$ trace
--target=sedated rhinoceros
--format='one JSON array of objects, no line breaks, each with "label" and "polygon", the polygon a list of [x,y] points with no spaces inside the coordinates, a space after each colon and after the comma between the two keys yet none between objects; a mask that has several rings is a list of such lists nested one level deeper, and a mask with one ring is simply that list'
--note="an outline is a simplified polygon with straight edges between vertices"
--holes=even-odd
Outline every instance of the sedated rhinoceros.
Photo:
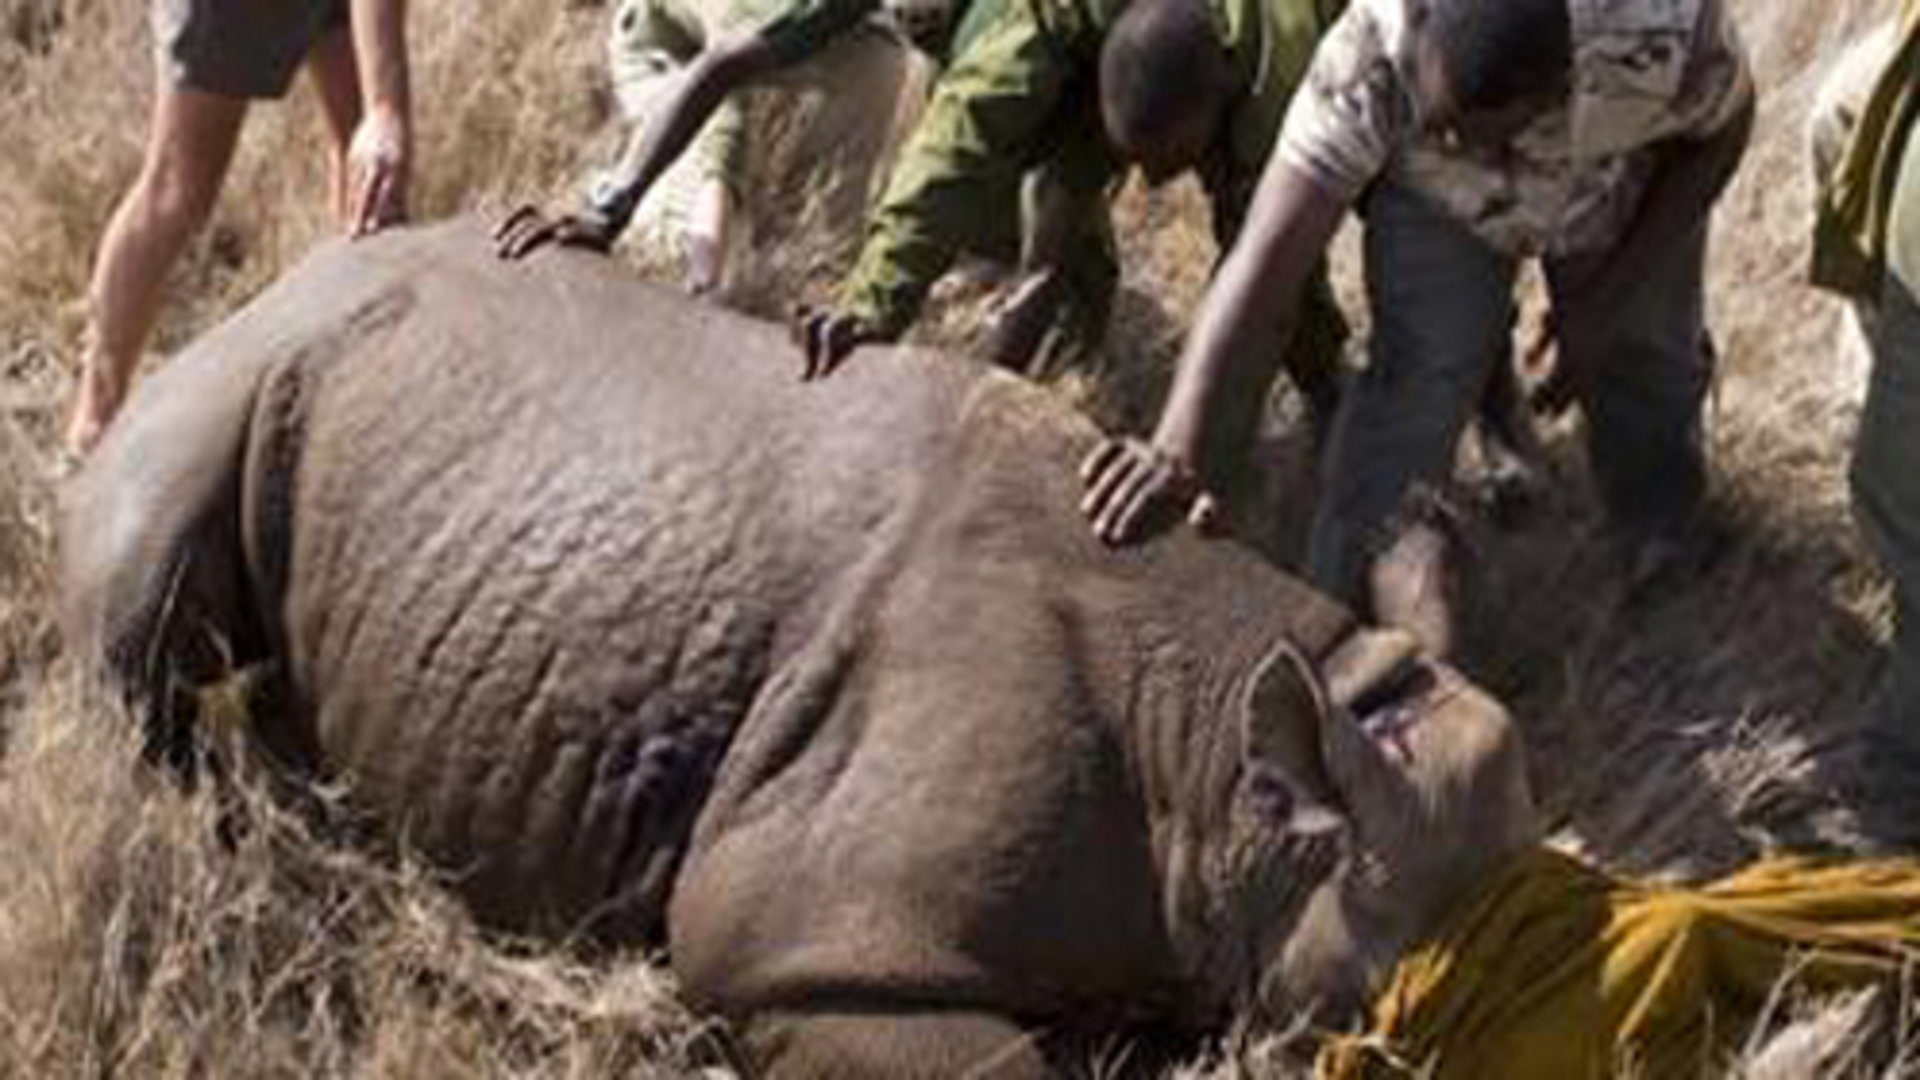
[{"label": "sedated rhinoceros", "polygon": [[1236,1015],[1353,1008],[1376,976],[1488,868],[1535,837],[1520,751],[1509,717],[1488,696],[1233,544],[1180,532],[1132,551],[1102,548],[1077,514],[1074,467],[1099,433],[1058,400],[1011,377],[921,350],[868,349],[826,384],[802,384],[779,328],[676,298],[595,257],[563,252],[503,265],[471,223],[325,248],[151,379],[67,493],[62,565],[69,630],[160,728],[182,719],[172,690],[221,666],[272,662],[288,702],[257,734],[282,759],[335,780],[393,837],[441,865],[481,919],[496,926],[662,945],[691,1003],[734,1021],[747,1057],[779,1076],[1053,1075],[1082,1038],[1135,1029],[1204,1033]]}]

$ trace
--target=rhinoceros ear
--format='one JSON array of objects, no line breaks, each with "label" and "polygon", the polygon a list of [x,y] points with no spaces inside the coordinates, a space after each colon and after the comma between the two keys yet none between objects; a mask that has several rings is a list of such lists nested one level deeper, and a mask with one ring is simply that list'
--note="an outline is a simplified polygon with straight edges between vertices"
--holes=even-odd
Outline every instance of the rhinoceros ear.
[{"label": "rhinoceros ear", "polygon": [[1397,706],[1430,686],[1434,674],[1424,659],[1417,640],[1405,632],[1392,629],[1363,629],[1353,634],[1328,656],[1324,665],[1331,710],[1321,730],[1323,756],[1332,784],[1349,806],[1353,806],[1360,831],[1379,843],[1403,834],[1405,842],[1417,842],[1411,794],[1405,768],[1390,761],[1381,743],[1399,739],[1400,725],[1410,720]]},{"label": "rhinoceros ear", "polygon": [[1290,831],[1317,833],[1338,829],[1342,819],[1337,794],[1324,761],[1322,727],[1327,717],[1328,701],[1311,667],[1289,642],[1281,642],[1261,661],[1247,687],[1239,717],[1242,759],[1241,796],[1266,817],[1284,820]]}]

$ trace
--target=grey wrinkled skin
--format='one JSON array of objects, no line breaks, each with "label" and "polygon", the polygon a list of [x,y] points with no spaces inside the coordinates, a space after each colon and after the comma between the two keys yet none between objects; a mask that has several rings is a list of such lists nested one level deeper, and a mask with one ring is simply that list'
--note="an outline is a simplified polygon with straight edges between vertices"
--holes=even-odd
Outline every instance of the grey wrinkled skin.
[{"label": "grey wrinkled skin", "polygon": [[1535,837],[1519,747],[1507,714],[1487,696],[1232,544],[1179,533],[1131,551],[1103,549],[1078,516],[1075,465],[1099,435],[1071,410],[1013,378],[923,351],[869,348],[824,384],[803,384],[783,332],[631,280],[611,261],[562,251],[507,265],[469,223],[326,247],[148,381],[67,494],[62,566],[70,638],[132,697],[165,742],[192,718],[177,688],[230,667],[266,663],[283,673],[286,703],[256,733],[282,759],[343,783],[385,836],[437,862],[483,921],[508,929],[664,945],[691,1002],[734,1021],[747,1056],[776,1076],[1057,1076],[1072,1046],[1137,1029],[1204,1033],[1247,1010],[1276,1017],[1309,1005],[1337,1017],[1488,868]]}]

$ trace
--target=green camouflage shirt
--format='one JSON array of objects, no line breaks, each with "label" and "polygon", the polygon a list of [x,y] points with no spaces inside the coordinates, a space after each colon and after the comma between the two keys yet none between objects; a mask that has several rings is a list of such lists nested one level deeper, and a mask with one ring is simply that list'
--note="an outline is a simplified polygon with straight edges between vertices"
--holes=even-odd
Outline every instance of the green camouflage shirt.
[{"label": "green camouflage shirt", "polygon": [[[913,321],[928,291],[963,249],[975,247],[978,238],[1003,233],[1017,212],[1020,179],[1027,170],[1045,164],[1078,199],[1105,199],[1122,172],[1103,136],[1093,85],[1102,38],[1123,7],[1122,0],[975,0],[956,30],[951,60],[895,167],[887,193],[873,216],[862,256],[840,294],[843,307],[889,336],[897,336]],[[1308,66],[1319,31],[1331,20],[1333,0],[1210,0],[1241,86],[1221,144],[1201,170],[1215,209],[1216,231],[1227,241],[1237,230],[1293,94]]]}]

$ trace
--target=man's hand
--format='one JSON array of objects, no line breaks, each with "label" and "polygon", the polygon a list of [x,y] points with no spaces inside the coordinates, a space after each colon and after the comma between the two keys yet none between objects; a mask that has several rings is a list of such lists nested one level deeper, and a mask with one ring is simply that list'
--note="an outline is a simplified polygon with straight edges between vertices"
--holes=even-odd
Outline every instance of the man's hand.
[{"label": "man's hand", "polygon": [[407,124],[397,110],[374,108],[367,112],[354,132],[347,152],[349,236],[361,237],[406,220],[411,166],[411,139]]},{"label": "man's hand", "polygon": [[518,260],[549,244],[586,249],[602,253],[610,251],[619,231],[608,216],[592,211],[549,217],[532,204],[525,204],[509,214],[495,230],[493,236],[497,255],[503,259]]},{"label": "man's hand", "polygon": [[1107,439],[1084,460],[1080,472],[1085,493],[1080,507],[1097,537],[1107,544],[1118,545],[1134,542],[1186,515],[1189,522],[1207,533],[1218,528],[1218,506],[1215,498],[1203,491],[1192,469],[1175,456],[1140,438]]},{"label": "man's hand", "polygon": [[791,326],[793,337],[804,353],[803,381],[811,381],[829,376],[859,345],[881,340],[881,335],[858,316],[849,313],[800,306],[795,310]]}]

